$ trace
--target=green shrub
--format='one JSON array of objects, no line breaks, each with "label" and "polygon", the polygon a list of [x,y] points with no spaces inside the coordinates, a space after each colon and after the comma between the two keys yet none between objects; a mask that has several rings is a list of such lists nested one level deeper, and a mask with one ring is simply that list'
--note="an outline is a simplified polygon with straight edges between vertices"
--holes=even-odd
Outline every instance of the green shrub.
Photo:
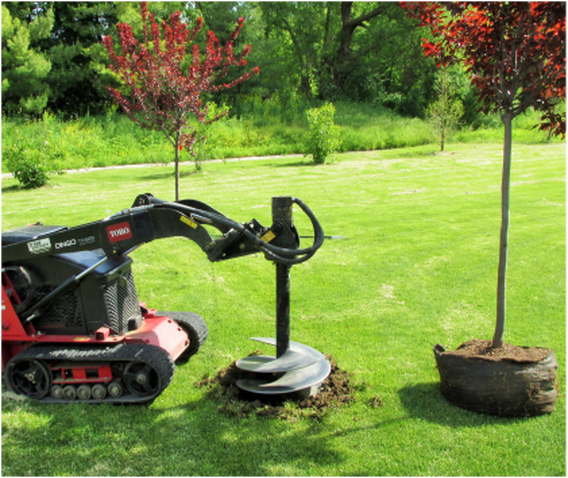
[{"label": "green shrub", "polygon": [[28,188],[38,188],[47,184],[51,174],[57,173],[61,174],[62,172],[56,161],[61,156],[57,153],[54,153],[50,147],[48,142],[45,141],[37,147],[31,146],[24,146],[21,144],[17,144],[3,148],[3,154],[4,160],[8,169],[23,187]]},{"label": "green shrub", "polygon": [[339,138],[340,131],[339,126],[334,124],[335,108],[331,102],[321,107],[308,109],[306,113],[309,127],[306,141],[307,155],[311,154],[315,164],[324,164],[328,158],[333,159],[335,154],[341,146],[341,142]]}]

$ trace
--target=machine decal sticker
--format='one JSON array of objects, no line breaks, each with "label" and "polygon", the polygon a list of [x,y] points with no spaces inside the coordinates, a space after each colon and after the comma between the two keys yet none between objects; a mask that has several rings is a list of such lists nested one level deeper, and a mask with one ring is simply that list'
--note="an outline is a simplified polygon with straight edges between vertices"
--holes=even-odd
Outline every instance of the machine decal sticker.
[{"label": "machine decal sticker", "polygon": [[57,250],[63,248],[70,247],[77,244],[77,240],[73,238],[71,239],[66,241],[55,243],[55,249]]},{"label": "machine decal sticker", "polygon": [[82,246],[82,245],[91,244],[95,242],[95,236],[89,236],[87,237],[78,239],[78,244]]},{"label": "machine decal sticker", "polygon": [[184,216],[181,216],[179,220],[188,225],[194,229],[196,229],[198,226],[199,225],[190,219]]},{"label": "machine decal sticker", "polygon": [[107,234],[109,239],[111,243],[122,241],[132,238],[132,232],[130,226],[128,222],[124,222],[107,227]]},{"label": "machine decal sticker", "polygon": [[271,242],[276,236],[275,235],[270,229],[265,235],[261,237],[261,241],[262,240],[267,243]]},{"label": "machine decal sticker", "polygon": [[46,239],[41,239],[33,241],[27,243],[28,249],[32,254],[41,254],[46,252],[51,249],[51,242],[49,238],[44,238]]},{"label": "machine decal sticker", "polygon": [[[60,242],[56,242],[54,246],[56,250],[73,246],[77,245],[82,246],[89,244],[95,243],[95,236],[90,236],[78,239],[72,238],[68,240]],[[110,234],[108,238],[111,238]],[[111,241],[112,243],[112,238]]]}]

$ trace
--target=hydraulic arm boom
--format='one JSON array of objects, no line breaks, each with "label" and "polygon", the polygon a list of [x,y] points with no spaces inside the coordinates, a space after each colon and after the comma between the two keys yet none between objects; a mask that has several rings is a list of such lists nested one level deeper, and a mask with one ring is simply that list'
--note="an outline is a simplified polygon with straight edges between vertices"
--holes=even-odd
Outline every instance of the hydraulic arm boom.
[{"label": "hydraulic arm boom", "polygon": [[[70,277],[56,288],[20,313],[20,318],[26,322],[32,320],[41,314],[42,308],[76,284],[86,275],[112,257],[128,254],[139,246],[157,239],[179,236],[188,238],[198,244],[212,262],[225,260],[262,251],[266,258],[286,267],[303,262],[312,257],[323,242],[324,234],[319,223],[307,205],[297,198],[285,198],[289,204],[298,204],[312,222],[314,233],[314,245],[304,249],[299,249],[299,236],[292,222],[275,215],[272,227],[265,227],[255,220],[242,224],[230,219],[207,204],[194,200],[184,200],[177,202],[170,202],[158,199],[149,193],[137,196],[132,207],[102,220],[71,228],[61,227],[29,226],[3,233],[2,259],[4,268],[17,265],[19,261],[38,258],[44,256],[102,249],[106,255],[101,260],[78,275]],[[204,225],[212,226],[223,234],[220,238],[213,239]]]},{"label": "hydraulic arm boom", "polygon": [[[324,236],[321,226],[307,205],[297,198],[291,198],[292,202],[298,205],[311,220],[314,232],[314,242],[311,247],[299,249],[298,233],[284,221],[265,227],[255,220],[242,224],[230,219],[206,204],[196,200],[184,200],[177,202],[170,202],[158,199],[149,194],[144,194],[137,197],[132,207],[102,220],[70,228],[62,228],[56,232],[44,233],[41,225],[37,225],[38,235],[29,240],[14,242],[2,247],[3,263],[8,264],[27,259],[56,254],[102,249],[109,258],[128,253],[140,245],[158,239],[179,236],[188,238],[198,244],[212,262],[263,251],[267,259],[283,264],[291,265],[303,262],[313,256],[323,242]],[[203,225],[215,227],[222,233],[222,237],[213,239]],[[19,230],[13,230],[10,234],[17,235]]]}]

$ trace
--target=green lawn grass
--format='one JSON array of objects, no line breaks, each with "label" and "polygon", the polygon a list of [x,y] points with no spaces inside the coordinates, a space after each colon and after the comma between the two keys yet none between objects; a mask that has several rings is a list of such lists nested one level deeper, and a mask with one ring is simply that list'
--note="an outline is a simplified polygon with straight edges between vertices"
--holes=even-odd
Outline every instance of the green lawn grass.
[{"label": "green lawn grass", "polygon": [[[566,427],[565,270],[565,148],[564,144],[514,145],[506,341],[518,345],[554,347],[559,364],[560,383],[557,410],[550,415],[526,419],[490,417],[450,406],[440,395],[432,348],[437,342],[452,348],[471,338],[492,338],[499,236],[501,148],[499,144],[451,145],[446,153],[436,155],[434,146],[340,155],[337,164],[316,167],[298,158],[206,164],[202,173],[194,174],[188,165],[182,180],[182,197],[202,200],[242,223],[253,217],[269,225],[271,196],[292,195],[301,198],[313,209],[327,235],[345,236],[344,240],[327,240],[312,260],[291,269],[291,338],[334,356],[340,367],[353,373],[355,382],[367,384],[352,405],[330,411],[320,422],[305,418],[289,421],[257,417],[236,418],[222,413],[197,382],[258,348],[250,336],[274,336],[274,266],[259,255],[211,265],[195,244],[178,239],[153,242],[132,253],[139,296],[151,306],[164,310],[191,310],[205,317],[211,333],[202,350],[186,365],[178,368],[171,386],[150,406],[54,406],[2,397],[2,475],[240,475],[552,476],[565,476]],[[130,205],[138,193],[150,192],[163,199],[173,199],[172,166],[155,166],[57,176],[51,185],[38,190],[20,190],[13,178],[2,181],[2,231],[38,221],[71,226],[97,220]],[[302,235],[310,235],[308,220],[295,210],[295,221]],[[270,346],[261,346],[264,353],[273,354]],[[383,406],[371,406],[378,395]]]}]

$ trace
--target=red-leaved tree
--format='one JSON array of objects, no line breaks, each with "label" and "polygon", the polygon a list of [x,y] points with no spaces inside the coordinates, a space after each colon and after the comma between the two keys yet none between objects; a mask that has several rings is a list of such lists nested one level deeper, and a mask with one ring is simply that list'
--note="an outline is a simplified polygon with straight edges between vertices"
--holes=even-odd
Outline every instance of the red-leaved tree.
[{"label": "red-leaved tree", "polygon": [[[121,54],[116,54],[111,36],[105,36],[102,41],[110,56],[111,62],[110,68],[117,74],[129,92],[128,96],[113,88],[107,87],[114,99],[131,119],[145,128],[161,131],[172,145],[175,151],[175,199],[179,200],[180,181],[179,176],[179,154],[183,147],[194,155],[194,145],[198,139],[196,130],[190,123],[192,117],[205,125],[218,120],[229,112],[225,111],[208,118],[208,109],[202,100],[202,94],[231,88],[260,72],[257,67],[228,83],[223,82],[231,67],[242,67],[247,64],[246,57],[251,50],[248,44],[239,55],[234,53],[233,45],[244,23],[244,19],[240,18],[235,29],[225,44],[221,45],[215,34],[208,30],[204,54],[195,41],[204,21],[199,17],[191,30],[181,19],[181,14],[177,11],[170,16],[169,22],[163,21],[160,28],[152,13],[148,11],[146,2],[141,2],[141,12],[143,27],[143,39],[140,43],[134,36],[131,26],[125,22],[118,25]],[[189,62],[185,59],[190,54]]]},{"label": "red-leaved tree", "polygon": [[434,40],[423,39],[424,55],[436,57],[439,66],[462,61],[470,75],[472,83],[477,87],[484,112],[498,111],[504,125],[504,144],[502,186],[502,214],[499,255],[496,324],[492,347],[502,347],[505,322],[505,299],[509,214],[509,199],[512,141],[512,120],[530,107],[543,113],[539,129],[548,131],[554,135],[565,135],[565,113],[559,112],[557,106],[565,100],[565,64],[566,8],[563,2],[400,2],[410,15],[419,19],[421,26],[431,28]]}]

